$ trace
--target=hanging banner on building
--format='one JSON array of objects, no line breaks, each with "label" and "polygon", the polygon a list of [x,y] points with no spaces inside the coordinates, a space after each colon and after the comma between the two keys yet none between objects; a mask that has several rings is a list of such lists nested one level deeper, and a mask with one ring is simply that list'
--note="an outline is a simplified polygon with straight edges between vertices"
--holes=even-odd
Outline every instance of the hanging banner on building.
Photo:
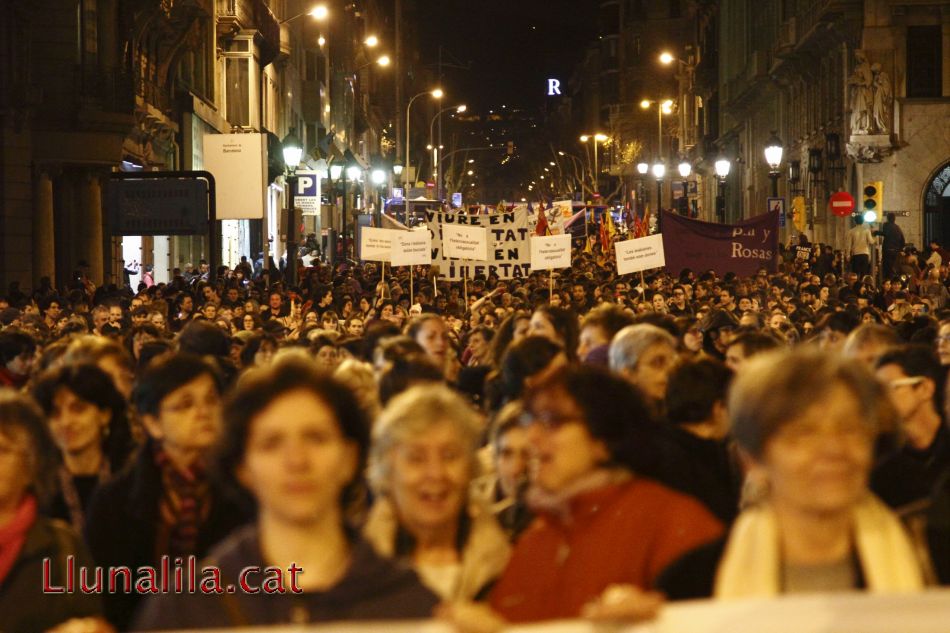
[{"label": "hanging banner on building", "polygon": [[488,231],[486,227],[451,224],[444,224],[442,228],[442,240],[445,257],[485,262],[488,258]]},{"label": "hanging banner on building", "polygon": [[619,275],[623,275],[651,269],[664,267],[666,263],[663,241],[663,236],[659,234],[641,238],[615,242],[617,267]]},{"label": "hanging banner on building", "polygon": [[396,229],[377,228],[366,226],[361,228],[360,235],[360,246],[359,259],[366,261],[374,261],[389,262],[391,257],[392,243],[394,236],[400,232]]},{"label": "hanging banner on building", "polygon": [[263,219],[265,210],[266,155],[266,148],[263,134],[208,134],[204,136],[203,153],[204,169],[212,173],[215,179],[216,195],[216,216],[218,220],[241,219]]},{"label": "hanging banner on building", "polygon": [[676,276],[684,267],[699,272],[711,269],[722,275],[729,272],[742,276],[754,275],[761,267],[772,272],[776,271],[778,239],[778,212],[771,212],[750,218],[733,225],[712,223],[689,219],[675,213],[661,212],[662,235],[667,271]]},{"label": "hanging banner on building", "polygon": [[[521,278],[530,274],[530,247],[528,238],[533,226],[529,229],[527,206],[508,212],[473,215],[451,211],[443,212],[429,210],[425,211],[432,242],[432,263],[438,265],[443,276],[450,280],[460,280],[465,276],[470,279],[478,275],[496,275],[501,279]],[[487,228],[488,232],[488,255],[485,261],[451,259],[443,250],[443,227],[447,225],[461,225]]]},{"label": "hanging banner on building", "polygon": [[571,235],[538,236],[534,235],[530,237],[531,245],[531,270],[545,270],[571,267]]},{"label": "hanging banner on building", "polygon": [[424,230],[417,230],[397,232],[393,237],[391,244],[390,262],[392,266],[403,266],[426,265],[433,263],[432,256],[432,245],[430,231]]}]

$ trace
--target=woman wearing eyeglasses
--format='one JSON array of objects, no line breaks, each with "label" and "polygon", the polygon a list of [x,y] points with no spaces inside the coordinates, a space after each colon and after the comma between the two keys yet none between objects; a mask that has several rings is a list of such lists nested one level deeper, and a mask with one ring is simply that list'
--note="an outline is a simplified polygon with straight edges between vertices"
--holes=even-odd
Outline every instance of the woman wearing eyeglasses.
[{"label": "woman wearing eyeglasses", "polygon": [[581,617],[592,607],[617,595],[652,589],[660,572],[685,552],[720,537],[723,527],[699,502],[640,475],[653,469],[651,461],[655,455],[649,410],[641,395],[626,382],[599,369],[569,366],[529,392],[525,398],[525,419],[534,463],[527,500],[536,517],[517,542],[510,563],[489,597],[493,614],[464,605],[447,608],[443,614],[465,625],[470,617],[479,617],[493,624]]}]

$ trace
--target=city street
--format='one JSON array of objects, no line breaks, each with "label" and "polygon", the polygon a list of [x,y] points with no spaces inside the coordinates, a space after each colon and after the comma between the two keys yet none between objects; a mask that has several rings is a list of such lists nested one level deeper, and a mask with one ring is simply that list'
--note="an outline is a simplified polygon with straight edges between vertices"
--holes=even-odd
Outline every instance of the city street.
[{"label": "city street", "polygon": [[0,633],[232,630],[401,631],[495,633],[527,626],[541,633],[620,627],[630,632],[946,633],[950,598],[950,0],[483,0],[79,0],[71,5],[37,0],[0,5]]}]

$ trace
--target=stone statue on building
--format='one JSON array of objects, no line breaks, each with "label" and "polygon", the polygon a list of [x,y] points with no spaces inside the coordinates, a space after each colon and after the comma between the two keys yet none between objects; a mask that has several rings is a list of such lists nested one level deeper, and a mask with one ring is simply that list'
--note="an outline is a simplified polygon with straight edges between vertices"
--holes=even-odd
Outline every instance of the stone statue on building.
[{"label": "stone statue on building", "polygon": [[872,121],[872,88],[874,79],[871,67],[863,51],[857,50],[855,54],[856,64],[853,72],[847,83],[851,88],[851,116],[850,125],[852,135],[870,134]]},{"label": "stone statue on building", "polygon": [[873,63],[871,69],[873,78],[871,90],[872,98],[872,128],[876,134],[888,134],[890,130],[891,99],[892,95],[890,79],[887,73],[883,71],[879,63]]}]

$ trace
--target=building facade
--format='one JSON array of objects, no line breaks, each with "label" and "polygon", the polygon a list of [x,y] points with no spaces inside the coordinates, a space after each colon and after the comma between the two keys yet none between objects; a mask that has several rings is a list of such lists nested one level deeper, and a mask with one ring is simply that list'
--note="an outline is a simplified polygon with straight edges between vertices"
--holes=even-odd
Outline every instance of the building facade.
[{"label": "building facade", "polygon": [[[211,134],[254,133],[266,136],[268,193],[256,220],[223,221],[216,231],[221,249],[213,259],[234,266],[243,254],[253,258],[266,248],[280,257],[284,248],[280,212],[286,204],[280,141],[293,128],[304,144],[306,162],[321,158],[354,161],[364,169],[393,159],[392,126],[397,109],[393,80],[372,62],[383,48],[392,55],[396,16],[389,4],[374,0],[358,3],[327,1],[328,19],[319,22],[307,14],[315,3],[302,0],[152,0],[130,4],[116,0],[75,0],[66,11],[60,2],[3,3],[0,26],[0,138],[0,285],[16,282],[26,291],[46,276],[58,288],[66,285],[80,264],[96,284],[122,279],[123,260],[153,266],[155,281],[168,281],[173,270],[209,257],[206,237],[114,237],[103,209],[104,185],[114,171],[199,170],[204,167],[203,140]],[[376,199],[363,178],[348,190],[352,210]],[[378,34],[379,51],[370,50],[364,42],[368,34]],[[328,222],[341,222],[331,211]],[[331,187],[327,202],[335,202]]]}]

